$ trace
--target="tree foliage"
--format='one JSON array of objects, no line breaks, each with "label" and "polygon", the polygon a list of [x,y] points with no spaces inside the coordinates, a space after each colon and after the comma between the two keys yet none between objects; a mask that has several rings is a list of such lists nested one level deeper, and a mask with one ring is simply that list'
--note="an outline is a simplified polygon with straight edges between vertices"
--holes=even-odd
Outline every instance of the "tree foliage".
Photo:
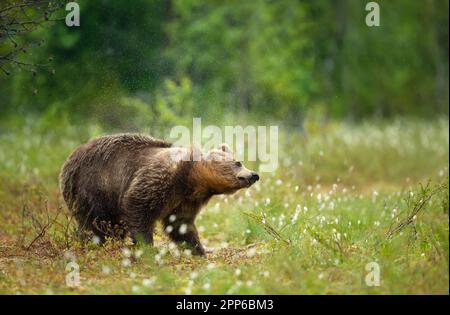
[{"label": "tree foliage", "polygon": [[[367,1],[279,1],[263,0],[251,1],[137,0],[132,2],[80,0],[81,26],[68,28],[62,21],[50,27],[36,29],[20,38],[18,42],[26,44],[40,38],[45,44],[32,50],[32,54],[21,56],[21,62],[30,63],[52,57],[53,74],[33,68],[33,73],[19,68],[8,70],[10,76],[0,75],[1,111],[7,115],[21,113],[69,113],[72,119],[96,118],[107,124],[117,124],[126,113],[128,121],[146,114],[152,124],[174,123],[193,115],[202,115],[219,118],[226,114],[249,115],[257,119],[268,117],[298,125],[306,115],[353,119],[372,117],[384,118],[399,115],[431,116],[448,112],[448,0],[406,1],[379,0],[381,26],[369,28],[365,23]],[[0,59],[6,55],[5,50],[11,43],[6,34],[0,33]],[[26,9],[35,14],[41,11],[31,6]],[[5,2],[16,4],[28,2],[18,0]],[[0,12],[6,9],[2,3]]]}]

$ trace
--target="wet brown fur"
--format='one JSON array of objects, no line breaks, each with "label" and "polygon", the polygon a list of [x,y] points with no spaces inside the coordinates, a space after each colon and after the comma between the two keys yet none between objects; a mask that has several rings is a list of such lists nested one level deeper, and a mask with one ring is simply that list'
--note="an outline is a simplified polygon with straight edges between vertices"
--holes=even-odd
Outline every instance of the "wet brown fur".
[{"label": "wet brown fur", "polygon": [[[135,240],[141,235],[146,242],[152,243],[155,223],[160,218],[165,228],[169,225],[173,228],[166,230],[173,241],[184,242],[192,248],[196,254],[204,254],[194,222],[197,215],[201,208],[214,194],[232,193],[241,188],[248,187],[237,180],[236,174],[239,170],[230,163],[235,163],[232,157],[225,161],[206,160],[194,161],[173,160],[170,156],[171,143],[138,134],[122,134],[97,138],[78,147],[69,157],[63,166],[60,176],[60,188],[64,199],[77,220],[80,234],[90,230],[102,240],[109,234],[99,226],[98,222],[106,222],[112,226],[119,226],[125,228]],[[187,232],[183,234],[179,233],[179,227],[186,223]],[[227,155],[222,151],[218,150],[209,152],[210,155]],[[186,150],[185,154],[193,155],[193,150]]]}]

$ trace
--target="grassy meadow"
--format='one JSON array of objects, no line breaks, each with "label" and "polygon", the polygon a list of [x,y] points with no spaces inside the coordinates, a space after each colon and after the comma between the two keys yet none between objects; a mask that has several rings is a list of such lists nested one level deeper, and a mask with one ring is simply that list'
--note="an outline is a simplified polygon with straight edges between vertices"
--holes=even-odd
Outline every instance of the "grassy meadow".
[{"label": "grassy meadow", "polygon": [[[261,180],[249,189],[230,196],[214,197],[196,220],[201,239],[208,250],[207,258],[192,257],[190,253],[171,244],[158,228],[154,247],[111,240],[97,246],[94,241],[83,244],[76,237],[76,225],[64,204],[58,188],[58,173],[63,162],[75,146],[105,132],[94,125],[51,128],[30,123],[0,134],[0,294],[449,294],[449,236],[448,197],[449,129],[448,118],[425,120],[406,119],[352,124],[337,122],[324,124],[306,123],[302,133],[280,129],[279,166],[275,173],[261,173]],[[366,285],[367,263],[378,263],[380,274],[379,286]],[[74,276],[79,269],[79,280]],[[247,162],[250,168],[258,166]],[[74,279],[77,285],[70,286]]]}]

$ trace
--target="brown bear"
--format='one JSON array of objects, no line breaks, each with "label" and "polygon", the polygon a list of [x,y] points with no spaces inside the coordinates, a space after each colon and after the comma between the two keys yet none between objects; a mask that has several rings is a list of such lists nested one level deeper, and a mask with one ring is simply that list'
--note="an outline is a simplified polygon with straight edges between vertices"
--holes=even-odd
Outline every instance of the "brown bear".
[{"label": "brown bear", "polygon": [[166,232],[174,242],[184,243],[192,249],[194,254],[204,255],[205,251],[200,242],[194,221],[202,206],[206,204],[213,195],[233,193],[242,188],[249,187],[260,179],[257,174],[245,168],[240,161],[236,161],[229,147],[224,145],[205,154],[196,148],[174,148],[170,143],[140,134],[120,134],[100,137],[78,147],[65,162],[60,173],[60,189],[66,203],[78,222],[78,231],[80,235],[90,230],[103,241],[110,234],[99,224],[107,222],[109,227],[119,227],[126,230],[135,242],[140,236],[145,242],[153,243],[153,232],[156,221],[160,218]]}]

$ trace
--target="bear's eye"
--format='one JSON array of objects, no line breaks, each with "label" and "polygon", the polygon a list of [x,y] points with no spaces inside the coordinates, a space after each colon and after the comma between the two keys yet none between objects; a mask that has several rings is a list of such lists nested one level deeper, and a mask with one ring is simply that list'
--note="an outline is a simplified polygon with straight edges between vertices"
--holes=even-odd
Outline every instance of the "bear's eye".
[{"label": "bear's eye", "polygon": [[238,161],[236,161],[235,164],[236,167],[241,167],[242,165],[242,163]]}]

